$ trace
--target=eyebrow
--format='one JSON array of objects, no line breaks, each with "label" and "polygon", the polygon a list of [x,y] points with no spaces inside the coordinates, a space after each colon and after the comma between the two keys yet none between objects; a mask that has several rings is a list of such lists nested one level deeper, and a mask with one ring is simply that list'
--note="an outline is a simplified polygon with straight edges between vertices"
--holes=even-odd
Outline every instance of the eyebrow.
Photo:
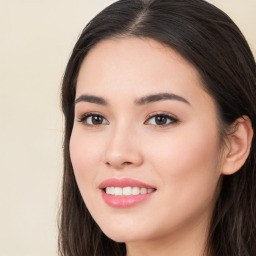
[{"label": "eyebrow", "polygon": [[86,95],[84,94],[82,95],[75,100],[75,104],[81,102],[86,102],[98,104],[103,105],[108,105],[107,101],[101,97],[90,95]]},{"label": "eyebrow", "polygon": [[158,94],[154,94],[145,96],[136,100],[135,101],[136,105],[142,105],[159,101],[166,100],[175,100],[183,102],[189,105],[191,104],[184,98],[175,94],[165,93],[160,93]]},{"label": "eyebrow", "polygon": [[[175,100],[186,103],[186,104],[190,105],[190,103],[184,98],[178,95],[170,93],[159,93],[157,94],[153,94],[142,97],[135,100],[135,104],[138,105],[143,105],[159,101],[166,100]],[[92,95],[86,95],[84,94],[80,96],[75,100],[75,103],[83,102],[87,102],[97,104],[106,106],[108,103],[104,98]]]}]

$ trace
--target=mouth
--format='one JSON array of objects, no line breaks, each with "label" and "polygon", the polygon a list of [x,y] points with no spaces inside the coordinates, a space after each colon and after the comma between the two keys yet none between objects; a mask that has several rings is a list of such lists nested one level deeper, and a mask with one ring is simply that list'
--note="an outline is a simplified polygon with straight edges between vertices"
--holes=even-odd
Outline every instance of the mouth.
[{"label": "mouth", "polygon": [[153,195],[157,188],[152,187],[152,186],[136,180],[125,178],[127,179],[109,179],[102,182],[99,187],[102,192],[102,197],[106,204],[112,207],[123,208],[130,207],[140,203],[148,199]]}]

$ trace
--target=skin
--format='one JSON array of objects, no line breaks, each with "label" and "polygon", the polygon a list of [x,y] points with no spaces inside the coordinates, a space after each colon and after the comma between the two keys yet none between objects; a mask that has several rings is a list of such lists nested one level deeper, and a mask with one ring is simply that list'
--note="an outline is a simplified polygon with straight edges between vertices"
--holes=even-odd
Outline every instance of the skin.
[{"label": "skin", "polygon": [[[82,64],[77,81],[76,100],[82,95],[92,95],[104,98],[108,104],[104,105],[83,101],[75,103],[75,120],[70,142],[70,152],[76,180],[87,208],[104,233],[113,240],[126,243],[128,256],[147,255],[156,255],[195,256],[202,255],[206,242],[209,223],[219,189],[219,181],[224,170],[227,152],[221,149],[218,129],[216,109],[213,98],[205,92],[197,70],[174,50],[150,39],[126,38],[102,40],[89,52]],[[156,192],[147,200],[129,208],[115,208],[108,205],[103,201],[99,184],[109,178],[132,178],[148,184],[156,188]],[[134,103],[138,98],[157,93],[172,93],[183,97],[188,103],[173,99],[167,99],[141,105]],[[178,123],[169,118],[165,126],[156,125],[156,118],[148,116],[164,113],[176,118]],[[80,122],[82,117],[90,111],[103,117],[101,124],[93,124],[90,117]]]}]

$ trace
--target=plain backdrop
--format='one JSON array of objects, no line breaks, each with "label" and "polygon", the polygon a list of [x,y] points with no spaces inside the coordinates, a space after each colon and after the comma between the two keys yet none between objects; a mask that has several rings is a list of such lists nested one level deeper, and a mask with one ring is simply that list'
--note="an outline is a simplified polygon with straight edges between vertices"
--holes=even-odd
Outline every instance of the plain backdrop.
[{"label": "plain backdrop", "polygon": [[[92,17],[102,9],[114,1],[105,0],[0,0],[0,155],[1,159],[0,198],[0,255],[7,256],[57,256],[57,216],[61,189],[62,167],[62,149],[63,119],[60,107],[60,87],[62,76],[73,46],[83,28]],[[247,38],[255,55],[256,49],[256,0],[213,0],[212,2],[229,14],[238,25]]]}]

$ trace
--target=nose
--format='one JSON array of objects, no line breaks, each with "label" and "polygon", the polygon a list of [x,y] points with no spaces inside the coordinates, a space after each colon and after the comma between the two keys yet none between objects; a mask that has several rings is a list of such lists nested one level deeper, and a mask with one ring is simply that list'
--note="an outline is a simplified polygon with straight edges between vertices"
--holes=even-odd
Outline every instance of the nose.
[{"label": "nose", "polygon": [[131,167],[136,167],[140,166],[143,162],[143,158],[141,150],[141,146],[138,140],[138,134],[130,129],[128,128],[123,128],[121,127],[114,130],[111,135],[106,147],[105,154],[105,164],[112,168],[120,170],[124,168]]}]

